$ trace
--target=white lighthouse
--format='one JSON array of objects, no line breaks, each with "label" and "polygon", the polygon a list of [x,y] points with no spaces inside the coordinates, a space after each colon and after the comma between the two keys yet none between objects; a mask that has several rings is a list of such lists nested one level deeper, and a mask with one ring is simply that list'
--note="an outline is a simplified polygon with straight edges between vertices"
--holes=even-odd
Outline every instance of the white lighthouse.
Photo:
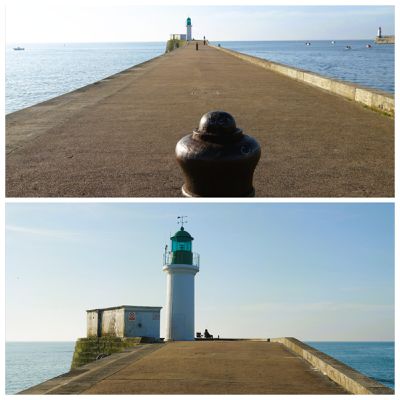
[{"label": "white lighthouse", "polygon": [[195,311],[194,302],[195,289],[194,284],[195,276],[199,271],[199,255],[192,252],[192,244],[193,238],[183,227],[183,217],[178,217],[182,219],[182,225],[179,231],[174,234],[171,238],[171,251],[165,251],[163,271],[167,272],[167,291],[166,314],[166,329],[165,340],[169,341],[174,340],[189,341],[194,339],[194,315]]},{"label": "white lighthouse", "polygon": [[192,39],[192,33],[191,29],[192,29],[191,19],[192,18],[188,17],[186,22],[186,26],[187,30],[186,39],[187,41],[191,41]]}]

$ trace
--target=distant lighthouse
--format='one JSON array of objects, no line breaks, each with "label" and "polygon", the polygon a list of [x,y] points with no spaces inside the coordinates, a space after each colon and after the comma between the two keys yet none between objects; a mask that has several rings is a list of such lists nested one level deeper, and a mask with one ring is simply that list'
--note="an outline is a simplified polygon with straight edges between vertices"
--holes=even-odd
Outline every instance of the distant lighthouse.
[{"label": "distant lighthouse", "polygon": [[192,39],[192,34],[191,30],[192,26],[191,23],[191,19],[192,18],[188,17],[186,23],[187,32],[186,39],[187,41],[191,41]]},{"label": "distant lighthouse", "polygon": [[194,301],[195,288],[194,284],[195,280],[195,276],[199,271],[199,255],[192,252],[192,244],[193,238],[183,227],[184,217],[178,217],[182,225],[179,231],[174,234],[171,238],[171,252],[166,247],[164,257],[164,265],[163,269],[167,274],[167,290],[166,313],[166,329],[165,340],[169,341],[176,340],[189,341],[194,340],[194,316],[195,312]]}]

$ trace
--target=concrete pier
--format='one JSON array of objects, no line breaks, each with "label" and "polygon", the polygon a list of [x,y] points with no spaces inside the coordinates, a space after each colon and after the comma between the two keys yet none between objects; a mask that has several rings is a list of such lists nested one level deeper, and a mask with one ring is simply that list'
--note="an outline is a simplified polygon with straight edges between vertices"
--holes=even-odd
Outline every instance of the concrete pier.
[{"label": "concrete pier", "polygon": [[[303,357],[290,349],[285,344],[278,342],[243,340],[227,341],[223,340],[205,341],[190,342],[170,342],[166,344],[157,344],[139,345],[135,348],[91,363],[24,391],[21,394],[324,394],[369,393],[392,394],[392,390],[364,376],[334,360],[337,371],[341,369],[354,380],[361,382],[361,390],[352,385],[345,389],[340,380],[336,383],[315,365],[311,364]],[[362,391],[367,382],[372,391]],[[295,346],[301,346],[301,342],[296,341]]]},{"label": "concrete pier", "polygon": [[183,177],[175,159],[174,149],[178,140],[193,130],[204,113],[211,110],[225,110],[233,115],[239,127],[258,140],[262,149],[262,156],[254,176],[256,195],[262,197],[392,197],[394,193],[394,120],[354,102],[250,63],[199,42],[198,52],[193,41],[187,46],[70,93],[6,116],[6,195],[10,197],[180,197]]}]

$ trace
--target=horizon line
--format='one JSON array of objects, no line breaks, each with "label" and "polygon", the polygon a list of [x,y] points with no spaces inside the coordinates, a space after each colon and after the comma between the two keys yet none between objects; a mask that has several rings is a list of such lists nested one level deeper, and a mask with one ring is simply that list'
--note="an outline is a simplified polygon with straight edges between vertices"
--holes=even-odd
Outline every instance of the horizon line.
[{"label": "horizon line", "polygon": [[[302,342],[335,342],[358,343],[368,343],[372,342],[377,343],[388,342],[386,343],[395,342],[395,339],[391,340],[327,340],[305,339],[301,339]],[[69,342],[76,341],[77,339],[72,340],[6,340],[5,343],[43,343],[52,342],[56,343]],[[246,340],[266,340],[269,338],[236,338],[229,337],[225,338],[220,338],[215,340],[239,339]],[[282,336],[285,337],[287,336]],[[270,338],[273,339],[275,338]]]},{"label": "horizon line", "polygon": [[[56,41],[52,42],[48,41],[27,42],[23,41],[15,42],[5,42],[6,46],[8,45],[23,44],[89,44],[112,43],[162,43],[166,42],[171,39],[163,40],[156,40],[148,41],[134,40],[130,41],[126,40],[120,41]],[[293,42],[314,41],[360,41],[375,40],[376,36],[371,38],[359,38],[337,39],[333,38],[325,39],[309,39],[311,38],[303,39],[256,39],[236,40],[232,40],[220,39],[222,40],[206,39],[210,42],[274,42],[295,41]],[[393,35],[385,35],[388,36],[395,36]],[[204,39],[199,39],[200,42]]]}]

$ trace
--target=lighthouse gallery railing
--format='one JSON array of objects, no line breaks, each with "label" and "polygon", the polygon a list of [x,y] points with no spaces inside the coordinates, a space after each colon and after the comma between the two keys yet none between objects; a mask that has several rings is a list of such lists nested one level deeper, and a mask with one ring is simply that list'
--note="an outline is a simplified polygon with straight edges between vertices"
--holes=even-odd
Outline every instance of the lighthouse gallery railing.
[{"label": "lighthouse gallery railing", "polygon": [[[174,264],[173,259],[173,255],[175,254],[171,251],[170,251],[163,253],[163,265],[169,265]],[[200,255],[197,253],[192,252],[192,261],[190,264],[194,266],[199,267],[200,265]]]}]

